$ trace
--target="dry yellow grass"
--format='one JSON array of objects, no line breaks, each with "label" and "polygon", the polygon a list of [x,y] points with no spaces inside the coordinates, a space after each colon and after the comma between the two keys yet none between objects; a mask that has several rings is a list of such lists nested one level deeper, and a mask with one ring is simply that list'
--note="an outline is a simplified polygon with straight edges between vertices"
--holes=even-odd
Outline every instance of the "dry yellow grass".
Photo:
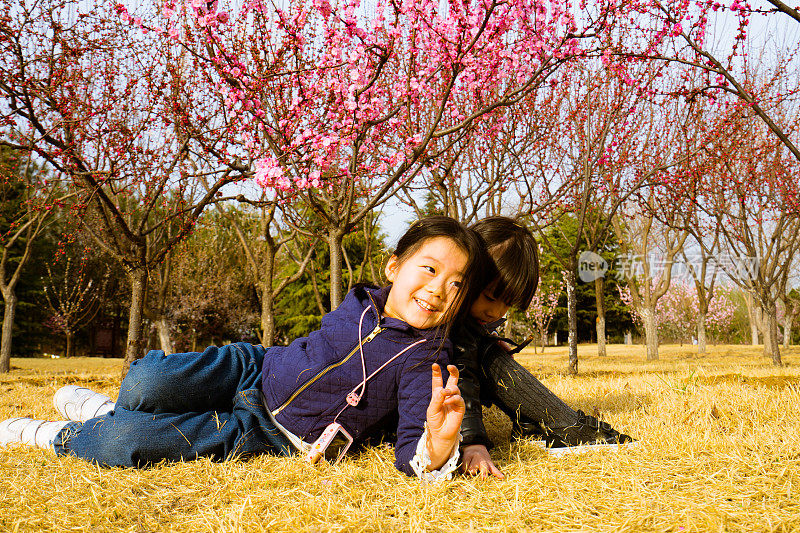
[{"label": "dry yellow grass", "polygon": [[[44,449],[0,449],[0,531],[529,531],[800,531],[800,348],[791,348],[783,357],[788,366],[774,369],[755,347],[715,346],[708,356],[697,357],[690,347],[662,346],[660,362],[647,363],[641,347],[612,346],[606,359],[593,356],[594,346],[581,346],[581,375],[564,377],[565,350],[551,348],[544,354],[523,353],[520,360],[572,406],[599,414],[616,427],[641,439],[638,447],[555,459],[529,443],[508,443],[509,424],[495,409],[487,412],[489,430],[499,445],[492,454],[507,476],[507,480],[461,478],[439,485],[425,485],[394,471],[391,448],[369,448],[337,467],[305,465],[300,459],[265,457],[216,464],[204,461],[165,465],[145,470],[101,469],[73,458],[59,458]],[[25,415],[50,418],[57,415],[51,404],[52,393],[67,382],[87,385],[113,396],[119,384],[120,361],[96,359],[13,359],[11,373],[0,377],[0,418]]]}]

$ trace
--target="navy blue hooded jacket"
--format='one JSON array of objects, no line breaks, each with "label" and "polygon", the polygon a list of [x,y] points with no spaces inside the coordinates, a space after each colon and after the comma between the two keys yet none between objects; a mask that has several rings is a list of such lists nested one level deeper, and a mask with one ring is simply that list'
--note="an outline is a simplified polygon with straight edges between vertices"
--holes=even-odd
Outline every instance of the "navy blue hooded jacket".
[{"label": "navy blue hooded jacket", "polygon": [[415,475],[409,464],[416,451],[416,445],[423,433],[427,410],[431,397],[431,363],[439,363],[446,381],[450,344],[437,329],[419,330],[398,319],[381,317],[390,288],[362,287],[351,290],[338,308],[323,317],[320,329],[303,338],[298,338],[287,347],[271,347],[265,355],[262,376],[262,388],[267,406],[281,425],[307,442],[314,442],[346,404],[346,397],[362,380],[362,366],[359,351],[359,321],[365,308],[361,336],[367,376],[403,349],[421,339],[427,339],[397,358],[367,382],[366,389],[358,405],[346,407],[336,420],[359,442],[378,433],[388,420],[397,419],[396,468],[410,475]]}]

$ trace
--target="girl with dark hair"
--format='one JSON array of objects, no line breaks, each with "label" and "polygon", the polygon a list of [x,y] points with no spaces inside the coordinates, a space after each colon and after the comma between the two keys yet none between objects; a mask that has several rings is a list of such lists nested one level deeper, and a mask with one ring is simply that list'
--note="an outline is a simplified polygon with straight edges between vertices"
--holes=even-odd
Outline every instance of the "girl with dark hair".
[{"label": "girl with dark hair", "polygon": [[101,465],[139,467],[163,461],[189,460],[204,456],[218,460],[258,453],[288,455],[298,450],[313,462],[341,443],[338,458],[353,444],[385,429],[387,419],[396,427],[395,464],[404,473],[428,479],[450,476],[457,466],[459,454],[459,430],[465,407],[457,386],[458,370],[450,365],[446,385],[441,369],[449,360],[448,330],[464,302],[470,301],[485,283],[484,274],[491,268],[480,236],[448,217],[431,217],[416,222],[400,240],[384,271],[391,284],[387,287],[361,286],[352,289],[338,308],[323,317],[321,328],[285,347],[264,347],[241,343],[207,349],[201,353],[166,354],[154,350],[132,364],[115,401],[86,389],[68,385],[58,391],[53,401],[66,421],[50,422],[19,418],[0,422],[0,445],[15,442],[55,449],[58,455],[74,455]]},{"label": "girl with dark hair", "polygon": [[462,426],[462,468],[469,473],[504,477],[492,461],[488,451],[492,444],[483,425],[482,406],[496,405],[512,419],[512,436],[542,438],[550,452],[558,453],[602,446],[613,446],[633,441],[631,437],[618,432],[606,423],[569,407],[515,360],[506,342],[494,333],[503,323],[505,314],[510,308],[527,309],[537,288],[539,270],[537,244],[531,232],[519,222],[507,217],[496,216],[483,219],[470,227],[482,236],[496,268],[495,277],[477,297],[469,309],[469,316],[452,331],[451,338],[454,344],[452,363],[459,368],[461,394],[466,404],[466,412]]}]

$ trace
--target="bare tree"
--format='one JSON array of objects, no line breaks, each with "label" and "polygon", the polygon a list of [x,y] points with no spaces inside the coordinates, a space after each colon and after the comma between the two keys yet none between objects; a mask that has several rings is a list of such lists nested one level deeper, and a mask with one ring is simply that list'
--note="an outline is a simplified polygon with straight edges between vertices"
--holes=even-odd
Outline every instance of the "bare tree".
[{"label": "bare tree", "polygon": [[[261,306],[259,335],[261,343],[265,346],[272,346],[275,341],[275,328],[274,305],[276,300],[287,286],[301,278],[311,260],[316,242],[300,244],[299,232],[295,230],[280,230],[277,218],[279,206],[278,201],[266,199],[266,192],[262,191],[260,200],[251,200],[242,195],[237,196],[239,201],[254,208],[252,211],[236,212],[229,206],[217,202],[217,209],[234,229],[256,285]],[[295,260],[297,267],[294,272],[279,279],[275,261],[283,250],[285,257]],[[289,251],[291,243],[305,248],[299,258]]]},{"label": "bare tree", "polygon": [[9,150],[0,140],[0,198],[5,206],[19,209],[15,212],[7,213],[10,217],[9,224],[0,235],[0,289],[4,302],[2,333],[0,340],[0,373],[8,372],[10,368],[10,359],[12,351],[12,334],[18,300],[16,289],[22,274],[29,265],[34,248],[57,212],[55,206],[69,198],[58,181],[42,173],[33,163],[30,150]]},{"label": "bare tree", "polygon": [[[685,111],[674,102],[670,105],[645,100],[641,87],[631,86],[617,76],[613,69],[600,66],[571,69],[556,90],[562,94],[537,102],[537,116],[544,116],[553,126],[546,138],[537,140],[538,155],[518,154],[518,188],[533,226],[539,234],[542,245],[558,260],[564,273],[569,325],[569,372],[577,372],[577,301],[578,261],[581,250],[597,252],[605,242],[616,214],[642,187],[648,187],[657,175],[682,162],[686,155],[672,150],[653,151],[654,142],[676,132]],[[599,313],[603,313],[604,293],[603,282],[594,279]],[[561,222],[572,217],[577,223],[576,232],[563,231],[569,226]],[[654,80],[658,73],[643,68],[642,79]],[[603,322],[598,320],[598,337],[604,340],[605,328]],[[660,119],[671,117],[666,126]],[[550,238],[554,230],[560,238]]]},{"label": "bare tree", "polygon": [[74,337],[77,332],[92,321],[100,309],[100,297],[105,287],[105,280],[87,279],[85,260],[78,268],[77,273],[73,268],[71,256],[64,259],[64,267],[63,272],[54,276],[51,265],[47,265],[48,281],[44,287],[45,300],[51,312],[49,322],[52,327],[64,335],[66,340],[64,356],[69,357],[74,356]]},{"label": "bare tree", "polygon": [[[756,313],[761,315],[761,325],[764,336],[764,352],[776,366],[782,364],[778,342],[778,331],[776,301],[785,294],[788,274],[800,249],[800,213],[796,204],[798,196],[798,185],[795,179],[800,161],[787,157],[785,147],[770,139],[751,122],[741,122],[738,131],[731,130],[731,134],[718,143],[719,169],[716,178],[710,182],[706,198],[708,213],[714,213],[719,222],[725,247],[733,260],[728,266],[729,275],[745,290],[754,294]],[[739,158],[726,157],[732,149],[738,152]],[[725,186],[718,185],[721,180]]]},{"label": "bare tree", "polygon": [[656,309],[659,299],[665,295],[670,286],[675,258],[682,250],[689,231],[676,229],[659,222],[655,215],[655,192],[651,190],[647,198],[649,210],[623,220],[622,216],[614,217],[614,229],[620,242],[622,254],[627,260],[622,272],[629,287],[633,305],[642,319],[646,341],[646,360],[657,360],[659,348],[657,314]]}]

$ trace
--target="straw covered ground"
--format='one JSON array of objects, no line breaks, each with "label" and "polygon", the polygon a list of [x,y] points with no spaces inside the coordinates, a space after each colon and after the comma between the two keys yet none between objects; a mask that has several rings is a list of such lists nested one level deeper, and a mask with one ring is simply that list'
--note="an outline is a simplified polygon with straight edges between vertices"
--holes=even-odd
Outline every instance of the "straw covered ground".
[{"label": "straw covered ground", "polygon": [[[0,449],[0,531],[509,531],[800,531],[800,347],[783,352],[787,367],[773,368],[756,347],[714,346],[708,356],[697,356],[691,347],[663,346],[658,362],[645,362],[642,347],[611,346],[607,358],[597,358],[594,346],[580,346],[581,374],[574,378],[561,374],[566,362],[565,349],[550,349],[544,354],[524,353],[519,359],[570,405],[599,415],[619,429],[640,439],[637,448],[555,458],[527,442],[509,442],[510,423],[495,410],[486,411],[489,430],[498,444],[492,455],[507,475],[506,481],[461,477],[440,485],[426,485],[395,471],[388,447],[368,448],[338,466],[311,466],[298,459],[265,457],[219,463],[203,461],[164,465],[144,470],[105,469],[38,449]],[[82,384],[113,396],[119,385],[120,360],[78,359],[12,359],[12,373],[0,376],[0,419],[15,416],[56,417],[51,395],[64,383]]]}]

